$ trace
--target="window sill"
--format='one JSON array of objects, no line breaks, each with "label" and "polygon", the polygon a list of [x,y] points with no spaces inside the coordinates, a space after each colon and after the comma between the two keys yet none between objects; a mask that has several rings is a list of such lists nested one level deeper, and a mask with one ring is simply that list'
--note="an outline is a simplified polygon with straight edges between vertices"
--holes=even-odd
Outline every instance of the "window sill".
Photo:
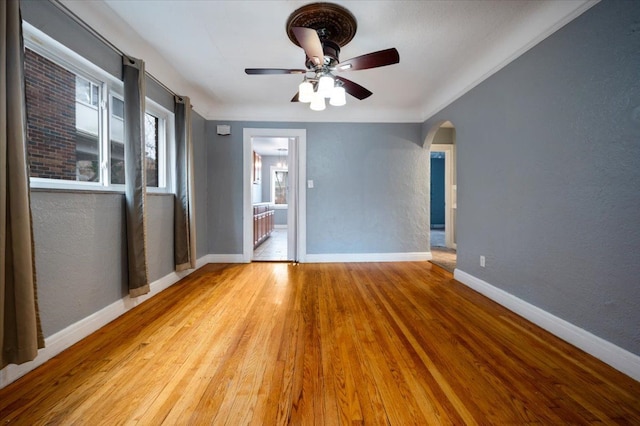
[{"label": "window sill", "polygon": [[[30,188],[31,192],[65,193],[90,194],[125,194],[125,190],[123,186],[113,187],[105,187],[97,185],[78,183],[76,182],[67,184],[63,183],[35,182],[32,179]],[[146,194],[153,196],[173,196],[173,193],[163,189],[148,188]]]}]

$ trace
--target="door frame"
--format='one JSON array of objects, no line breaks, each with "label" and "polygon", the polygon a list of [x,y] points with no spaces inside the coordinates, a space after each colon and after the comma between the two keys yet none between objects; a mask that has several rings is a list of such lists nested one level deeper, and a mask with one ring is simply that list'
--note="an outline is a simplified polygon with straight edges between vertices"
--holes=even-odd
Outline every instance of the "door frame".
[{"label": "door frame", "polygon": [[288,253],[287,257],[297,262],[304,262],[306,257],[306,129],[256,128],[243,128],[243,135],[243,262],[251,263],[253,255],[253,216],[251,194],[252,146],[251,141],[253,137],[285,137],[290,138],[289,144],[288,161],[289,177],[288,224]]},{"label": "door frame", "polygon": [[445,168],[444,172],[445,176],[445,245],[449,248],[456,248],[456,244],[453,236],[455,231],[453,228],[455,225],[455,221],[454,217],[456,209],[456,187],[453,183],[453,164],[455,152],[455,144],[432,144],[430,147],[430,152],[445,152]]}]

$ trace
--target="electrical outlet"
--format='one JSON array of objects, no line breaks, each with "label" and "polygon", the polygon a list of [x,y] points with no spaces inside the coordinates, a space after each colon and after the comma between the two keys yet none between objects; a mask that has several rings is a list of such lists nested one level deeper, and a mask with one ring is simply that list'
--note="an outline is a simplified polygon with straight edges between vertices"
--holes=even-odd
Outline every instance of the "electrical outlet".
[{"label": "electrical outlet", "polygon": [[485,266],[485,256],[482,256],[481,254],[480,259],[480,266],[484,268]]}]

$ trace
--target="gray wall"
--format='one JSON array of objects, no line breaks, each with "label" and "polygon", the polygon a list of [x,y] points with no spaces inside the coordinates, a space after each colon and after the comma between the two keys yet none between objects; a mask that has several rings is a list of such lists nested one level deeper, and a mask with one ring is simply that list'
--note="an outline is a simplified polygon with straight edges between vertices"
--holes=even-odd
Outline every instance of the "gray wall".
[{"label": "gray wall", "polygon": [[314,180],[315,188],[307,190],[307,254],[338,253],[400,253],[429,251],[429,151],[421,149],[420,126],[416,124],[331,124],[309,123],[307,129],[307,178]]},{"label": "gray wall", "polygon": [[32,191],[32,207],[39,306],[44,335],[49,336],[82,319],[123,297],[126,293],[127,278],[125,273],[126,257],[126,244],[124,238],[124,197],[120,194],[104,194]]},{"label": "gray wall", "polygon": [[[91,193],[35,190],[32,194],[32,206],[39,305],[44,335],[49,336],[117,301],[127,295],[126,246],[124,223],[124,195],[116,193]],[[148,261],[150,280],[154,281],[173,271],[173,195],[153,195],[148,197]]]},{"label": "gray wall", "polygon": [[[636,354],[640,354],[640,28],[640,9],[637,2],[603,1],[465,95],[423,125],[423,136],[438,120],[451,120],[455,126],[458,164],[458,268]],[[479,266],[479,255],[486,255],[486,269]]]},{"label": "gray wall", "polygon": [[[278,123],[274,122],[207,122],[209,142],[208,162],[210,254],[242,254],[242,164],[243,128],[305,128],[307,132],[307,178],[314,180],[315,188],[307,190],[307,250],[308,254],[427,252],[429,236],[428,187],[429,153],[423,149],[419,124]],[[231,124],[231,136],[217,136],[214,127],[219,124]]]}]

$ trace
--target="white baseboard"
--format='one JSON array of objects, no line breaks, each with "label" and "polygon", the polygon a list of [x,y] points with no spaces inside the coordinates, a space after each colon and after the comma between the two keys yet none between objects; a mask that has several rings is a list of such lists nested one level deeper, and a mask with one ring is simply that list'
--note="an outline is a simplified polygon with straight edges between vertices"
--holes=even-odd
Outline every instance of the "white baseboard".
[{"label": "white baseboard", "polygon": [[455,269],[454,274],[455,279],[487,297],[573,345],[581,349],[634,379],[640,381],[640,357],[577,326],[494,286],[459,269]]},{"label": "white baseboard", "polygon": [[430,252],[412,252],[408,253],[348,253],[326,254],[305,254],[304,263],[341,263],[364,262],[392,262],[415,261],[427,261],[432,259],[432,256]]},{"label": "white baseboard", "polygon": [[63,351],[125,313],[141,303],[151,298],[209,262],[206,255],[196,261],[196,269],[177,272],[173,272],[157,280],[150,284],[150,292],[146,294],[133,299],[127,296],[90,315],[45,339],[45,348],[40,349],[36,358],[29,362],[19,365],[11,364],[0,371],[0,390],[6,386],[36,368]]},{"label": "white baseboard", "polygon": [[206,263],[246,263],[243,257],[243,254],[209,254],[203,257],[206,261]]}]

